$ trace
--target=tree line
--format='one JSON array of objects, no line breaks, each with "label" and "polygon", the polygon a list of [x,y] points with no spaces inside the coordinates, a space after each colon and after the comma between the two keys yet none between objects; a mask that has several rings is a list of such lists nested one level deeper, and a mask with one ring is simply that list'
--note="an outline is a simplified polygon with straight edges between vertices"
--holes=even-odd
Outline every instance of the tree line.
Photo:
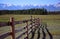
[{"label": "tree line", "polygon": [[0,15],[7,14],[23,14],[34,15],[47,15],[47,10],[43,8],[44,9],[33,9],[21,10],[0,10]]}]

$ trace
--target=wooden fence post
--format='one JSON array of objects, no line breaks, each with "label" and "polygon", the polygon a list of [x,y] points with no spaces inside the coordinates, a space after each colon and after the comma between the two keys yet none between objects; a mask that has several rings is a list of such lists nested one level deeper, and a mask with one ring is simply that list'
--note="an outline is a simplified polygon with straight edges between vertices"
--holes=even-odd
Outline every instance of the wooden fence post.
[{"label": "wooden fence post", "polygon": [[33,29],[33,25],[32,27],[33,22],[32,15],[31,18],[31,27],[32,25],[31,31]]},{"label": "wooden fence post", "polygon": [[28,30],[28,21],[26,22],[27,26],[26,25],[27,28],[27,39],[29,39]]},{"label": "wooden fence post", "polygon": [[15,29],[14,22],[14,18],[12,18],[14,17],[10,18],[11,26],[11,31],[12,39],[15,39]]},{"label": "wooden fence post", "polygon": [[32,21],[32,17],[31,15],[31,19]]},{"label": "wooden fence post", "polygon": [[33,23],[32,16],[31,17],[31,26],[32,24]]}]

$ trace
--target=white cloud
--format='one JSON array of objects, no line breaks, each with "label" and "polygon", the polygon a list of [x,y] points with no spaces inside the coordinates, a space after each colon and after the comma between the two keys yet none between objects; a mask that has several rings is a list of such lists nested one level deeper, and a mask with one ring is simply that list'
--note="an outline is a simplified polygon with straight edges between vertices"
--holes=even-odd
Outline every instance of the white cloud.
[{"label": "white cloud", "polygon": [[54,5],[56,7],[60,7],[60,2]]},{"label": "white cloud", "polygon": [[8,7],[13,5],[11,4],[7,4]]}]

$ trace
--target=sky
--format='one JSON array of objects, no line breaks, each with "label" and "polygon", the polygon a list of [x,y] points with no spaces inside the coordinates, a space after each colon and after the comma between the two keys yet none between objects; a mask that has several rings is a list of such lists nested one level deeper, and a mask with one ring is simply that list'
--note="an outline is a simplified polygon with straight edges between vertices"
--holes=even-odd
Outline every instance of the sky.
[{"label": "sky", "polygon": [[10,4],[21,5],[46,5],[51,4],[55,4],[59,2],[60,2],[60,0],[0,0],[0,3],[6,4]]}]

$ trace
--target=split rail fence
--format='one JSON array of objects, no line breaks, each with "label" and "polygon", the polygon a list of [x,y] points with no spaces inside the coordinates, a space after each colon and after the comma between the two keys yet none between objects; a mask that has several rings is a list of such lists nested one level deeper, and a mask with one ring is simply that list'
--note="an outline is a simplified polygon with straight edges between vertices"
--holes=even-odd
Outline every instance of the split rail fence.
[{"label": "split rail fence", "polygon": [[[20,37],[22,37],[25,33],[26,35],[27,36],[23,39],[29,39],[29,34],[33,31],[32,30],[34,27],[33,28],[34,24],[36,29],[38,27],[35,25],[39,25],[40,23],[40,19],[39,18],[33,19],[31,15],[31,19],[27,20],[19,21],[15,21],[13,17],[11,19],[10,17],[10,22],[0,22],[0,27],[11,26],[11,32],[3,33],[5,34],[0,35],[0,39],[3,39],[11,35],[11,38],[14,39],[20,39]],[[15,25],[18,24],[24,24],[22,23],[26,23],[26,26],[19,30],[15,30]],[[23,30],[26,29],[26,31],[21,34],[16,38],[15,35],[16,33],[22,31]],[[30,24],[27,23],[30,22]],[[30,28],[27,27],[31,26],[30,27]],[[29,31],[30,29],[31,31]]]}]

